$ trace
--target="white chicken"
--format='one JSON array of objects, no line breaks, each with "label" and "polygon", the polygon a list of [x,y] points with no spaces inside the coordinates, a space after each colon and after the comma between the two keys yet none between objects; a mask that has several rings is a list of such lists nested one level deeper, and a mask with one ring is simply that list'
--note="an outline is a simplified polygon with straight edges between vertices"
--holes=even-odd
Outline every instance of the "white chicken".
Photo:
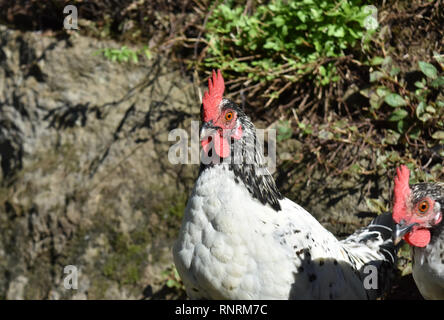
[{"label": "white chicken", "polygon": [[[209,82],[209,91],[205,93],[203,100],[201,138],[203,153],[199,175],[187,204],[179,236],[173,248],[175,265],[185,285],[188,297],[194,299],[374,299],[389,287],[390,279],[396,263],[396,251],[392,241],[393,223],[391,214],[380,215],[367,227],[357,231],[346,239],[341,241],[328,231],[311,215],[299,205],[284,197],[277,188],[273,178],[266,168],[261,146],[256,143],[256,130],[249,118],[237,104],[223,97],[225,87],[221,72],[214,73]],[[371,282],[367,278],[377,275]]]}]

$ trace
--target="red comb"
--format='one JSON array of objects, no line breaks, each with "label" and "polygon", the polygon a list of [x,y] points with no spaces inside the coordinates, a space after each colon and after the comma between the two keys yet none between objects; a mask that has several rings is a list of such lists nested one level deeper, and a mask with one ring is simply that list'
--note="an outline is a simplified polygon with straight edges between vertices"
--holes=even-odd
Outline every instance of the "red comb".
[{"label": "red comb", "polygon": [[410,173],[408,168],[404,165],[402,165],[396,170],[397,174],[394,180],[394,200],[393,213],[392,215],[395,222],[398,223],[403,219],[404,219],[407,212],[406,201],[410,195],[409,178]]},{"label": "red comb", "polygon": [[215,117],[214,116],[218,113],[218,107],[222,99],[225,87],[223,78],[220,70],[217,71],[217,75],[213,69],[212,74],[212,80],[211,77],[208,81],[208,87],[209,91],[205,92],[204,96],[202,100],[203,106],[203,118],[206,123]]}]

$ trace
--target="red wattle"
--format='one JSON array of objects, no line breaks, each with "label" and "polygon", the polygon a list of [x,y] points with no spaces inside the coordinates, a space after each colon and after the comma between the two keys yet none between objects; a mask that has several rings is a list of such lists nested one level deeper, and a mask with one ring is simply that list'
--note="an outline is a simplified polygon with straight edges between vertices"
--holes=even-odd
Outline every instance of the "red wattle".
[{"label": "red wattle", "polygon": [[411,232],[407,234],[406,234],[404,238],[406,242],[413,246],[420,247],[426,247],[430,241],[431,239],[431,234],[429,230],[427,229],[416,229]]},{"label": "red wattle", "polygon": [[[230,154],[230,147],[226,139],[217,134],[214,135],[209,137],[201,141],[201,144],[205,153],[208,154],[209,151],[211,146],[213,146],[214,150],[219,157],[221,158],[225,158],[229,156]],[[213,144],[210,144],[211,141],[213,141]]]},{"label": "red wattle", "polygon": [[207,137],[207,138],[201,141],[201,144],[203,149],[206,154],[208,154],[210,147],[210,143],[212,139],[212,137]]},{"label": "red wattle", "polygon": [[219,135],[215,135],[214,138],[214,146],[216,153],[220,156],[218,157],[224,158],[228,157],[230,154],[230,147],[227,141],[224,137],[222,137]]}]

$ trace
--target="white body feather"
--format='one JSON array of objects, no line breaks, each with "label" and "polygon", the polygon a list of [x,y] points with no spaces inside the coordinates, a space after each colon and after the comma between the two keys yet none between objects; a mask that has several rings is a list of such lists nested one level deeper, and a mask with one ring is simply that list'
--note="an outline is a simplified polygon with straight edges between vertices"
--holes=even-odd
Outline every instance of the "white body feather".
[{"label": "white body feather", "polygon": [[288,199],[279,200],[282,210],[277,211],[253,198],[242,182],[235,182],[234,173],[225,165],[218,165],[203,171],[197,181],[187,205],[179,237],[173,249],[175,265],[186,287],[188,296],[195,299],[368,299],[368,293],[363,287],[362,268],[367,262],[384,260],[384,256],[377,250],[383,241],[377,234],[370,244],[360,240],[371,234],[364,231],[353,235],[344,241],[339,241],[303,208]]}]

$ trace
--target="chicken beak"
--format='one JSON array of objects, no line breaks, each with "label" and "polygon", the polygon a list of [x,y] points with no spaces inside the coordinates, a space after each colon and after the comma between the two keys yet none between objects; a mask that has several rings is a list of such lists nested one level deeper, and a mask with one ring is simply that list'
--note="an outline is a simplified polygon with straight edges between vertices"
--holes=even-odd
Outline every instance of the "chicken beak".
[{"label": "chicken beak", "polygon": [[204,139],[213,135],[217,132],[217,127],[214,127],[212,121],[208,122],[203,123],[200,132],[200,141],[204,140]]},{"label": "chicken beak", "polygon": [[393,232],[393,239],[394,245],[397,245],[402,239],[404,235],[408,233],[412,230],[414,226],[418,225],[418,223],[406,224],[406,222],[404,220],[397,224],[396,224],[395,228]]}]

